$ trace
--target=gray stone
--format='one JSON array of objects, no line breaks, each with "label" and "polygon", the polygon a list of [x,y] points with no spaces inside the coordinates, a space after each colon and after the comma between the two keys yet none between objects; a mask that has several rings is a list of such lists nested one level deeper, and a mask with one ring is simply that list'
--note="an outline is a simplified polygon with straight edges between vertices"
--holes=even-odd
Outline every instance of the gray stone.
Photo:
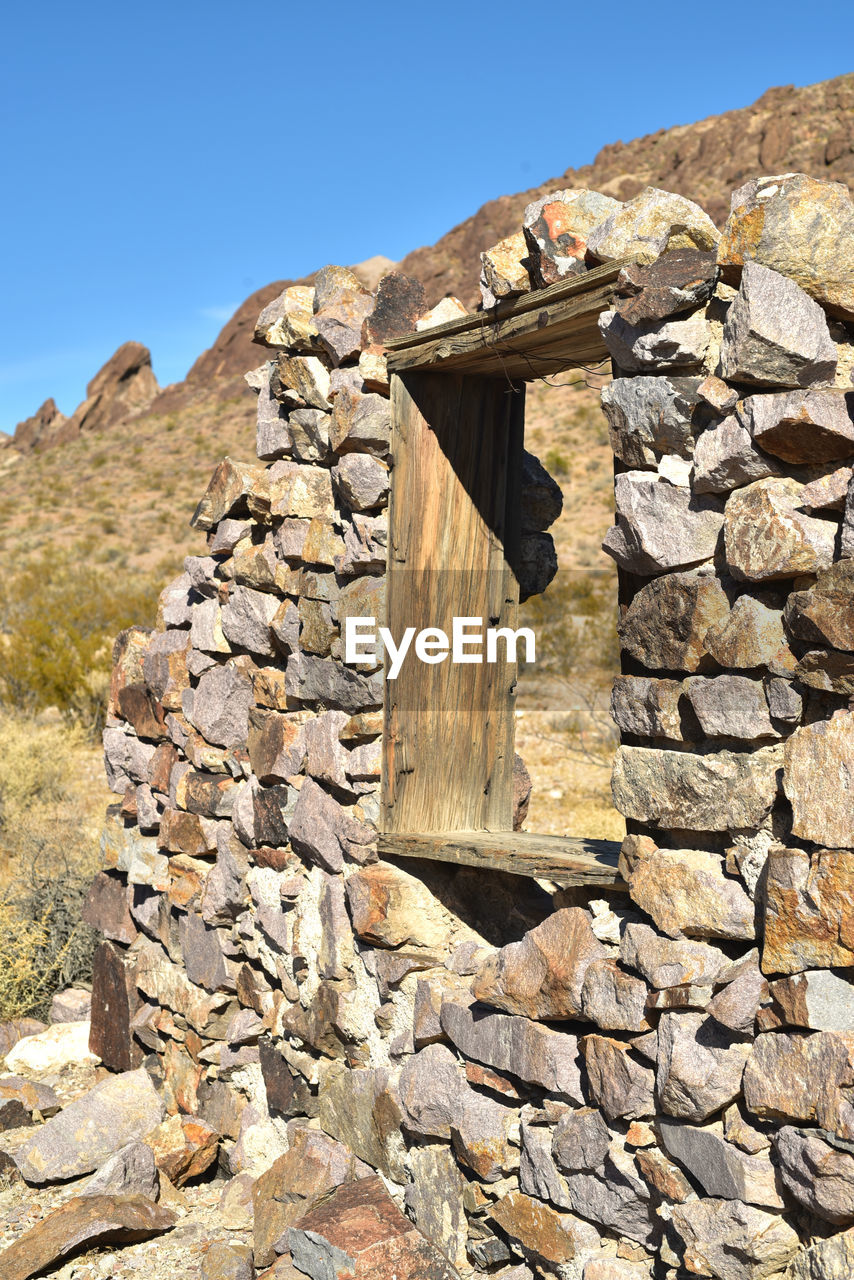
[{"label": "gray stone", "polygon": [[850,653],[854,651],[854,563],[842,559],[820,574],[815,584],[808,589],[791,593],[786,601],[785,618],[787,629],[798,639]]},{"label": "gray stone", "polygon": [[657,1091],[660,1109],[669,1115],[700,1123],[739,1097],[745,1064],[750,1053],[750,1045],[701,1012],[668,1011],[662,1014],[658,1030]]},{"label": "gray stone", "polygon": [[74,1100],[43,1126],[19,1148],[15,1156],[19,1170],[26,1181],[37,1185],[70,1179],[95,1170],[112,1154],[148,1133],[163,1120],[164,1109],[146,1071],[142,1068],[102,1080],[86,1094]]},{"label": "gray stone", "polygon": [[[797,728],[785,744],[783,786],[793,810],[792,832],[797,836],[832,849],[854,849],[854,809],[848,805],[839,803],[840,791],[846,789],[854,772],[854,716],[849,710],[835,712],[831,718]],[[830,779],[838,779],[837,786],[829,785]]]},{"label": "gray stone", "polygon": [[696,493],[725,493],[757,480],[779,475],[781,470],[779,464],[760,451],[756,446],[748,428],[737,415],[733,414],[700,433],[696,442],[694,453],[693,487]]},{"label": "gray stone", "polygon": [[849,977],[825,969],[807,971],[775,980],[769,984],[769,990],[785,1024],[820,1031],[834,1031],[850,1034],[854,1033],[854,984]]},{"label": "gray stone", "polygon": [[830,1032],[807,1033],[776,1031],[761,1033],[753,1043],[745,1069],[743,1084],[745,1103],[750,1111],[762,1119],[778,1121],[816,1121],[830,1128],[835,1122],[838,1111],[838,1089],[850,1079],[847,1044],[844,1037]]},{"label": "gray stone", "polygon": [[660,570],[685,568],[703,562],[714,555],[724,520],[724,507],[715,497],[695,497],[689,488],[672,484],[662,478],[640,471],[628,471],[617,476],[615,482],[617,522],[607,534],[602,546],[622,567],[634,573],[651,574]]},{"label": "gray stone", "polygon": [[656,1074],[632,1057],[632,1043],[598,1035],[590,1035],[583,1038],[581,1045],[587,1071],[589,1088],[592,1099],[600,1107],[609,1120],[634,1119],[653,1115],[655,1111],[654,1087]]},{"label": "gray stone", "polygon": [[731,980],[726,973],[720,976],[727,983],[715,996],[708,1006],[708,1012],[722,1025],[739,1034],[752,1036],[758,1011],[768,995],[768,984],[759,967],[758,954],[753,950],[738,967],[738,971]]},{"label": "gray stone", "polygon": [[603,1168],[610,1149],[612,1135],[600,1113],[595,1108],[584,1108],[568,1112],[562,1116],[554,1130],[551,1150],[557,1164],[566,1173],[597,1171]]},{"label": "gray stone", "polygon": [[198,664],[200,655],[218,653],[231,653],[231,648],[222,630],[222,612],[218,599],[205,599],[194,605],[192,611],[192,621],[190,633],[192,649],[188,666],[191,670]]},{"label": "gray stone", "polygon": [[711,628],[729,618],[730,606],[726,595],[716,577],[687,572],[665,575],[652,581],[638,591],[619,623],[618,629],[622,646],[630,655],[649,669],[696,671],[708,656],[705,639]]},{"label": "gray stone", "polygon": [[817,464],[849,458],[854,452],[854,392],[844,393],[833,390],[800,390],[781,394],[749,396],[743,403],[742,418],[754,441],[760,448],[790,464]]},{"label": "gray stone", "polygon": [[598,324],[603,340],[620,371],[626,373],[644,373],[694,367],[702,364],[709,346],[711,334],[709,323],[701,312],[685,318],[670,318],[659,321],[645,321],[635,325],[627,323],[617,311],[609,310],[600,314]]},{"label": "gray stone", "polygon": [[405,1148],[400,1128],[406,1117],[386,1067],[354,1069],[347,1068],[328,1072],[319,1093],[320,1101],[318,1116],[322,1129],[341,1142],[360,1159],[398,1182],[406,1179]]},{"label": "gray stone", "polygon": [[824,311],[794,281],[756,262],[747,261],[744,266],[738,296],[730,306],[725,324],[721,354],[721,369],[724,379],[770,386],[802,387],[826,384],[833,381],[837,363],[836,349],[831,339]]},{"label": "gray stone", "polygon": [[657,1126],[662,1144],[667,1153],[687,1170],[708,1195],[773,1209],[784,1209],[785,1204],[778,1188],[778,1176],[768,1157],[748,1155],[724,1138],[721,1123],[697,1127],[661,1117]]},{"label": "gray stone", "polygon": [[669,938],[661,935],[644,923],[628,922],[620,944],[620,955],[623,963],[639,971],[654,989],[662,989],[688,984],[707,985],[715,983],[729,962],[725,954],[718,948],[703,942]]},{"label": "gray stone", "polygon": [[780,738],[780,733],[772,724],[765,689],[761,681],[735,675],[724,675],[711,678],[692,676],[685,681],[685,691],[706,737],[731,737],[751,741],[763,738]]},{"label": "gray stone", "polygon": [[339,497],[349,511],[369,511],[386,503],[389,489],[389,468],[379,459],[367,454],[350,453],[344,455],[332,470],[333,484]]},{"label": "gray stone", "polygon": [[531,596],[544,592],[557,573],[558,563],[554,540],[550,534],[543,532],[523,534],[520,542],[518,575],[521,604]]},{"label": "gray stone", "polygon": [[645,1017],[648,988],[646,983],[623,969],[617,961],[608,958],[594,960],[586,970],[581,996],[582,1012],[584,1017],[595,1023],[601,1030],[639,1032],[649,1030],[650,1026]]},{"label": "gray stone", "polygon": [[[578,1168],[578,1153],[572,1149],[571,1141],[561,1143],[558,1138],[559,1128],[555,1132],[555,1163],[560,1166],[563,1157],[569,1157],[570,1165],[561,1181],[562,1204],[587,1219],[619,1233],[638,1243],[649,1243],[654,1235],[654,1225],[651,1204],[651,1191],[647,1184],[619,1166],[607,1152],[599,1168]],[[591,1154],[598,1156],[602,1146],[597,1143],[591,1146]]]},{"label": "gray stone", "polygon": [[766,680],[765,684],[766,696],[771,717],[789,726],[796,725],[801,718],[803,710],[803,698],[790,681],[780,678]]},{"label": "gray stone", "polygon": [[825,1140],[822,1131],[802,1130],[785,1125],[773,1138],[773,1145],[780,1167],[784,1185],[797,1202],[817,1217],[837,1225],[846,1225],[854,1221],[854,1156],[847,1151],[837,1149]]},{"label": "gray stone", "polygon": [[386,513],[370,516],[354,512],[350,520],[344,520],[344,554],[336,558],[335,567],[337,573],[345,577],[364,574],[382,573],[385,569],[387,557],[388,521]]},{"label": "gray stone", "polygon": [[581,1103],[583,1099],[577,1036],[557,1031],[523,1017],[494,1012],[486,1006],[466,1003],[462,998],[443,1000],[441,1015],[441,1025],[444,1032],[465,1056],[501,1071],[508,1071],[523,1080]]},{"label": "gray stone", "polygon": [[193,695],[187,718],[206,740],[214,744],[230,748],[246,745],[249,709],[253,699],[251,680],[234,662],[221,666],[215,666],[201,676]]},{"label": "gray stone", "polygon": [[777,1275],[799,1250],[800,1242],[796,1231],[778,1214],[738,1201],[708,1198],[675,1205],[672,1212],[672,1228],[681,1243],[683,1266],[693,1274],[715,1277],[719,1280],[763,1280]]},{"label": "gray stone", "polygon": [[49,1020],[51,1024],[84,1021],[90,1018],[92,999],[91,991],[71,987],[55,994],[51,1001]]},{"label": "gray stone", "polygon": [[543,532],[559,518],[563,505],[563,495],[560,487],[542,465],[537,457],[525,450],[522,458],[521,523],[522,533]]},{"label": "gray stone", "polygon": [[295,409],[289,416],[288,424],[292,442],[292,456],[298,460],[307,463],[324,461],[330,455],[330,415],[317,408]]},{"label": "gray stone", "polygon": [[232,991],[236,989],[234,975],[223,953],[223,941],[225,936],[221,931],[207,925],[198,913],[191,911],[182,916],[179,927],[179,933],[185,970],[190,981],[210,991]]},{"label": "gray stone", "polygon": [[359,862],[365,860],[364,850],[377,838],[372,830],[355,819],[310,777],[303,783],[289,827],[289,837],[294,849],[328,871],[337,872],[343,869],[345,853]]},{"label": "gray stone", "polygon": [[682,682],[634,676],[617,676],[613,682],[610,706],[612,717],[622,732],[643,737],[664,738],[676,741],[682,741],[682,718],[678,703],[682,695]]},{"label": "gray stone", "polygon": [[637,468],[656,467],[661,455],[673,454],[686,459],[690,458],[694,450],[692,415],[698,401],[696,380],[650,376],[638,376],[631,378],[617,378],[603,388],[601,395],[602,407],[608,420],[612,450],[627,466]]},{"label": "gray stone", "polygon": [[271,594],[236,585],[231,591],[227,602],[222,609],[222,629],[227,640],[233,645],[263,656],[275,656],[270,627],[280,602]]},{"label": "gray stone", "polygon": [[461,1063],[445,1044],[429,1044],[407,1059],[401,1073],[399,1083],[399,1096],[403,1110],[405,1127],[416,1135],[450,1140],[451,1128],[457,1123],[468,1088]]},{"label": "gray stone", "polygon": [[329,441],[333,449],[340,455],[352,452],[371,454],[381,458],[387,457],[390,445],[391,425],[391,412],[388,400],[383,395],[342,392],[335,397],[333,414],[329,432]]},{"label": "gray stone", "polygon": [[110,1157],[84,1185],[79,1194],[86,1195],[142,1195],[155,1202],[159,1198],[160,1188],[159,1175],[152,1148],[144,1142],[136,1141],[129,1144]]},{"label": "gray stone", "polygon": [[381,708],[383,703],[384,680],[381,672],[366,674],[333,659],[319,657],[305,653],[295,653],[289,658],[286,674],[286,688],[288,696],[305,703],[322,703],[325,709],[338,708],[353,713]]},{"label": "gray stone", "polygon": [[760,827],[768,815],[778,795],[777,774],[783,763],[782,745],[760,747],[751,753],[718,752],[704,756],[643,747],[619,747],[611,780],[615,806],[626,816],[639,821],[685,830],[720,831],[743,827]]},{"label": "gray stone", "polygon": [[800,495],[802,506],[809,511],[844,511],[848,492],[854,472],[854,467],[844,465],[806,484]]},{"label": "gray stone", "polygon": [[779,579],[814,573],[829,566],[833,562],[836,527],[832,522],[807,515],[801,509],[801,485],[791,478],[773,478],[757,481],[732,493],[726,504],[724,528],[726,563],[733,577],[739,580],[758,581]]}]

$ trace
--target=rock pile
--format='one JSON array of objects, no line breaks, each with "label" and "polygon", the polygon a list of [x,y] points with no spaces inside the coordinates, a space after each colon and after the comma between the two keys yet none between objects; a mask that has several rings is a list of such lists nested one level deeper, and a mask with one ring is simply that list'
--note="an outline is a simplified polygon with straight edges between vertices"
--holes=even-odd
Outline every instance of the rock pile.
[{"label": "rock pile", "polygon": [[[603,398],[617,464],[616,521],[604,547],[620,566],[623,667],[611,704],[622,735],[612,787],[629,829],[619,862],[627,889],[598,902],[499,874],[429,863],[407,871],[376,857],[382,689],[378,663],[344,664],[341,631],[347,616],[382,617],[392,439],[383,346],[394,334],[446,318],[449,307],[427,316],[420,286],[393,272],[372,296],[349,271],[327,267],[313,288],[291,287],[262,312],[256,334],[276,355],[248,377],[258,396],[257,463],[222,462],[193,518],[209,543],[162,596],[157,630],[131,629],[118,639],[104,752],[117,795],[85,915],[106,937],[96,957],[89,1047],[115,1075],[20,1141],[16,1166],[35,1185],[94,1171],[98,1196],[138,1194],[153,1161],[161,1186],[227,1175],[211,1274],[331,1277],[499,1277],[503,1280],[801,1279],[847,1276],[854,1258],[854,837],[849,781],[854,771],[854,693],[852,295],[845,257],[800,258],[851,225],[838,187],[786,176],[737,191],[723,238],[696,205],[651,189],[624,205],[595,193],[557,192],[529,208],[522,231],[484,257],[487,302],[630,255],[600,327],[616,368]],[[523,525],[538,539],[558,509],[550,479],[529,459]],[[254,1264],[238,1246],[226,1233],[252,1230]],[[113,1204],[97,1220],[129,1229]]]}]

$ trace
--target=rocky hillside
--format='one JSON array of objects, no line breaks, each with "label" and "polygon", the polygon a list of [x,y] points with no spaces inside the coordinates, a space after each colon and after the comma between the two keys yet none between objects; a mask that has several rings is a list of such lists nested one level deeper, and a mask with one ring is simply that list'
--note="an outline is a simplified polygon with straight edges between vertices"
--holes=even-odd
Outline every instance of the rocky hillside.
[{"label": "rocky hillside", "polygon": [[[9,499],[0,518],[0,537],[23,552],[59,542],[86,541],[98,554],[125,565],[152,568],[168,556],[173,564],[196,544],[186,526],[166,517],[186,490],[188,508],[218,455],[248,452],[255,399],[242,382],[243,373],[264,358],[251,337],[258,311],[290,282],[276,281],[249,297],[226,324],[212,347],[200,356],[182,382],[160,390],[155,381],[148,352],[137,343],[126,343],[89,384],[85,402],[66,420],[50,399],[17,430],[14,442],[0,447],[0,477]],[[453,292],[471,308],[478,303],[479,253],[518,228],[525,204],[555,187],[590,187],[624,200],[651,184],[695,199],[721,224],[727,213],[729,192],[751,175],[793,169],[854,185],[854,74],[812,86],[773,88],[749,107],[603,148],[592,164],[559,175],[530,190],[491,201],[433,245],[412,251],[400,268],[424,282],[431,302]],[[604,439],[600,442],[601,465],[587,452],[582,470],[571,468],[576,439],[558,440],[570,421],[583,426],[591,408],[578,393],[532,388],[528,425],[538,437],[530,443],[543,455],[554,448],[572,472],[565,486],[568,513],[591,529],[592,504],[607,523],[610,460]],[[373,259],[356,269],[370,288],[391,264],[385,259]],[[598,524],[589,538],[591,551],[598,540]]]}]

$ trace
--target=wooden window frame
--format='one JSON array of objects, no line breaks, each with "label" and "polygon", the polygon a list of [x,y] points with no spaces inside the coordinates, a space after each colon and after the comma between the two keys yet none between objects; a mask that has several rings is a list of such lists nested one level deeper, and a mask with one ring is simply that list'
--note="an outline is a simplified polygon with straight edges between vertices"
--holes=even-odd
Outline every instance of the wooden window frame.
[{"label": "wooden window frame", "polygon": [[[389,342],[388,360],[392,414],[392,459],[387,588],[387,625],[397,639],[405,625],[449,627],[452,615],[486,618],[490,626],[515,628],[517,617],[520,484],[524,428],[524,384],[533,378],[599,362],[608,355],[598,327],[598,316],[607,308],[623,261],[599,268],[479,313]],[[385,856],[426,859],[495,869],[549,880],[560,885],[624,887],[617,869],[619,843],[512,831],[516,671],[509,663],[458,666],[448,661],[428,667],[410,657],[394,681],[386,681],[379,850]]]}]

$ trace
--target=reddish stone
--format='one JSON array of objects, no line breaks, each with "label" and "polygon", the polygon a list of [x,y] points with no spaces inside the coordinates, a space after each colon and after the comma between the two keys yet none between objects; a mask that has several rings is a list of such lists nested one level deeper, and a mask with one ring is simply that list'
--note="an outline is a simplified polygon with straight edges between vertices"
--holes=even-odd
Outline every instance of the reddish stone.
[{"label": "reddish stone", "polygon": [[134,729],[140,738],[156,740],[166,739],[168,735],[165,726],[165,718],[162,705],[153,698],[146,685],[140,683],[127,685],[118,692],[118,712]]},{"label": "reddish stone", "polygon": [[106,872],[100,872],[94,877],[81,912],[82,920],[110,940],[129,946],[135,941],[138,932],[129,911],[129,890],[123,878]]},{"label": "reddish stone", "polygon": [[383,277],[378,284],[374,309],[362,325],[362,346],[383,345],[393,338],[405,335],[415,330],[417,320],[428,310],[425,290],[420,281],[394,270]]},{"label": "reddish stone", "polygon": [[106,1067],[115,1072],[126,1072],[140,1066],[143,1056],[142,1048],[132,1039],[131,1020],[141,1004],[135,981],[135,966],[133,958],[110,942],[103,942],[95,954],[93,964],[91,1023],[89,1042],[90,1051],[98,1056]]}]

